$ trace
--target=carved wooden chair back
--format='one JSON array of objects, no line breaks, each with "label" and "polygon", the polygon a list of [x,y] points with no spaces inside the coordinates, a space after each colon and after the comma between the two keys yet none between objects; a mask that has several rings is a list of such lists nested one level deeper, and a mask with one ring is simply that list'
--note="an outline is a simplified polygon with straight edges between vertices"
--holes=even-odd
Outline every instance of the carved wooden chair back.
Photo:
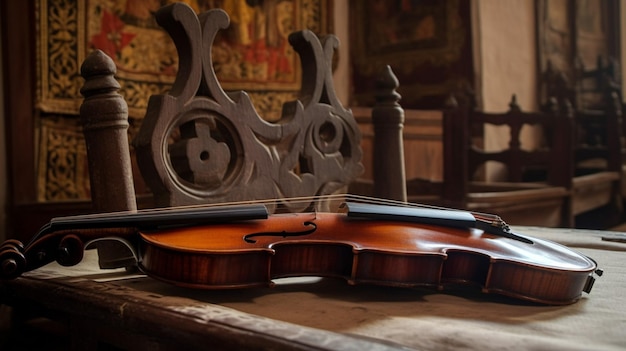
[{"label": "carved wooden chair back", "polygon": [[[211,56],[212,46],[218,31],[229,26],[229,16],[223,10],[211,10],[198,16],[190,7],[181,2],[161,8],[156,14],[157,21],[172,37],[179,56],[179,68],[172,89],[165,94],[152,96],[144,119],[134,143],[138,165],[143,178],[153,193],[155,206],[172,206],[274,199],[282,211],[307,211],[312,204],[323,210],[326,203],[313,200],[309,203],[285,201],[280,199],[299,197],[315,198],[343,190],[363,172],[361,134],[351,111],[342,106],[335,93],[332,77],[332,58],[339,41],[333,35],[320,39],[311,32],[306,30],[289,35],[289,42],[301,58],[302,84],[299,99],[283,104],[282,117],[277,123],[266,122],[256,111],[248,94],[242,91],[230,93],[224,91],[217,79]],[[86,80],[81,92],[85,97],[81,111],[88,157],[93,208],[97,212],[136,210],[137,206],[127,131],[128,125],[127,104],[118,93],[120,86],[114,77],[116,70],[114,62],[101,51],[93,51],[83,64],[80,73]],[[398,115],[395,77],[388,68],[384,80],[393,84],[383,84],[379,108],[394,112],[391,119],[377,118],[373,129],[385,131],[375,142],[375,149],[382,150],[373,158],[380,169],[375,175],[375,195],[398,200],[406,200],[401,132],[403,114]],[[103,243],[98,248],[101,268],[113,268],[134,265],[134,259],[125,249],[111,243]]]},{"label": "carved wooden chair back", "polygon": [[577,226],[607,228],[618,221],[622,211],[621,199],[626,193],[620,194],[620,183],[623,172],[622,168],[625,161],[624,138],[626,127],[622,120],[622,102],[619,72],[619,66],[615,60],[598,57],[596,68],[587,70],[579,61],[571,77],[554,69],[549,64],[543,82],[546,87],[546,94],[557,98],[562,109],[573,109],[574,131],[575,135],[572,146],[574,155],[572,189],[573,214],[579,218]]},{"label": "carved wooden chair back", "polygon": [[[623,209],[623,195],[620,190],[623,173],[624,153],[623,128],[621,105],[621,99],[615,91],[606,90],[604,98],[604,107],[600,109],[578,109],[574,111],[575,130],[574,151],[573,206],[573,214],[578,217],[577,226],[605,229],[615,225],[621,220]],[[567,104],[567,101],[561,102]]]},{"label": "carved wooden chair back", "polygon": [[616,171],[619,167],[620,152],[616,151],[623,148],[620,140],[625,134],[625,126],[622,121],[621,102],[622,97],[619,73],[619,65],[614,59],[598,56],[596,68],[587,70],[579,60],[572,75],[569,79],[564,72],[558,72],[548,61],[548,68],[544,75],[544,83],[547,96],[556,97],[563,108],[573,108],[575,124],[575,160],[576,164],[593,159],[601,159],[602,166],[586,167],[577,167],[576,175],[605,170]]},{"label": "carved wooden chair back", "polygon": [[622,161],[622,149],[623,127],[621,103],[617,93],[615,92],[609,92],[605,97],[605,106],[602,110],[588,109],[579,109],[575,111],[576,132],[575,149],[576,175],[581,175],[603,171],[609,171],[616,172],[620,170]]},{"label": "carved wooden chair back", "polygon": [[288,39],[300,56],[302,64],[302,86],[300,99],[286,104],[283,108],[281,120],[277,123],[266,122],[256,111],[246,92],[225,93],[216,77],[211,56],[213,41],[218,31],[228,26],[229,20],[225,12],[217,9],[198,16],[186,6],[168,6],[157,13],[157,21],[170,33],[179,52],[180,66],[173,88],[168,94],[151,97],[145,118],[135,142],[138,161],[143,177],[154,192],[158,206],[174,206],[194,204],[321,195],[336,192],[362,173],[360,139],[357,125],[350,112],[343,107],[336,97],[332,80],[332,56],[338,41],[332,36],[320,41],[310,30],[293,33]]},{"label": "carved wooden chair back", "polygon": [[[336,95],[332,78],[332,58],[339,41],[333,35],[320,39],[307,29],[289,35],[289,42],[300,57],[302,68],[302,84],[299,99],[284,104],[281,119],[273,124],[260,117],[246,92],[225,93],[217,79],[211,56],[213,43],[218,31],[229,26],[229,16],[223,10],[211,10],[198,16],[188,5],[178,3],[166,6],[156,13],[156,20],[172,37],[179,56],[179,68],[174,84],[169,92],[151,97],[144,120],[134,141],[137,160],[143,178],[153,192],[157,206],[171,206],[316,196],[342,191],[363,172],[360,130],[350,110],[343,107]],[[95,52],[83,63],[82,74],[86,81],[82,91],[86,98],[81,111],[85,127],[92,182],[92,195],[96,210],[105,211],[131,209],[135,207],[127,143],[123,138],[127,124],[124,101],[116,92],[119,86],[112,76],[116,68],[104,54]],[[404,179],[404,162],[401,142],[396,144],[400,150],[386,150],[401,158],[386,170]],[[285,202],[284,206],[291,211],[303,211],[302,205]],[[111,131],[105,128],[114,124],[119,126]],[[379,143],[388,143],[384,138]]]},{"label": "carved wooden chair back", "polygon": [[596,67],[592,69],[587,69],[584,65],[581,60],[577,60],[573,80],[575,95],[570,98],[576,110],[601,110],[610,108],[607,98],[614,92],[620,91],[620,83],[621,79],[620,74],[619,64],[616,59],[610,57],[598,56],[596,62]]},{"label": "carved wooden chair back", "polygon": [[620,65],[614,58],[598,56],[597,60],[596,67],[591,69],[585,67],[581,60],[576,60],[575,66],[571,72],[567,73],[555,68],[551,61],[547,61],[547,68],[542,77],[542,82],[543,87],[542,94],[543,99],[547,101],[553,97],[560,101],[567,100],[570,102],[575,110],[604,110],[607,106],[607,102],[606,97],[615,92],[621,95]]},{"label": "carved wooden chair back", "polygon": [[[568,169],[571,169],[571,138],[573,137],[571,116],[565,113],[560,113],[554,104],[550,113],[522,111],[513,95],[508,111],[501,113],[488,113],[452,104],[444,113],[444,127],[446,156],[450,155],[445,162],[445,178],[459,178],[455,174],[464,173],[463,179],[459,179],[459,183],[466,183],[478,179],[476,175],[479,168],[489,162],[501,163],[506,169],[500,181],[517,183],[532,180],[532,174],[537,171],[545,173],[545,184],[553,186],[567,186],[571,178]],[[485,140],[473,140],[471,131],[483,132],[488,125],[499,127],[504,126],[503,132],[508,133],[507,147],[491,150],[483,146]],[[522,131],[525,126],[536,127],[533,146],[523,140]],[[455,161],[462,157],[467,161]],[[457,153],[453,150],[463,150]]]},{"label": "carved wooden chair back", "polygon": [[[430,194],[431,200],[428,200],[428,190],[424,191],[425,201],[479,211],[499,214],[514,224],[527,224],[551,226],[571,226],[569,195],[570,175],[572,153],[570,148],[573,135],[571,117],[559,112],[556,108],[550,113],[522,111],[513,96],[508,112],[502,113],[488,113],[477,111],[469,105],[459,105],[452,97],[444,113],[442,125],[443,131],[443,181],[439,187],[419,184],[417,189],[435,189]],[[507,147],[494,150],[484,148],[484,130],[487,125],[504,126],[509,135]],[[490,162],[502,165],[506,170],[503,178],[496,181],[485,181],[483,172],[479,172],[480,168]],[[534,148],[528,147],[522,139],[523,126],[533,126],[543,134],[542,142]],[[539,172],[543,178],[537,181],[529,181],[528,176]],[[541,213],[543,206],[549,214]],[[414,188],[410,187],[410,199]]]}]

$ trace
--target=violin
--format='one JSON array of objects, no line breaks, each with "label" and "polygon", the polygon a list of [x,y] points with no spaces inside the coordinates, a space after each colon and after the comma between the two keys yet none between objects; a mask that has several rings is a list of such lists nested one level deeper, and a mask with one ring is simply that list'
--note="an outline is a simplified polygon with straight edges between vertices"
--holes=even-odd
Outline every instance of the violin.
[{"label": "violin", "polygon": [[366,198],[352,196],[340,201],[336,198],[326,198],[326,208],[321,211],[312,205],[306,211],[295,213],[281,211],[280,205],[257,202],[172,208],[55,218],[43,227],[26,246],[15,240],[7,240],[0,248],[0,279],[12,279],[53,261],[65,266],[75,265],[83,259],[83,250],[93,242],[107,238],[122,241],[134,252],[139,269],[151,277],[180,286],[205,289],[221,289],[244,288],[273,285],[272,279],[297,276],[320,276],[343,278],[350,284],[371,284],[404,287],[427,287],[441,289],[462,285],[478,286],[484,293],[493,293],[544,304],[561,305],[576,302],[584,292],[589,293],[597,276],[603,274],[593,259],[554,242],[515,233],[498,216],[458,210],[394,203],[390,201],[373,203]]}]

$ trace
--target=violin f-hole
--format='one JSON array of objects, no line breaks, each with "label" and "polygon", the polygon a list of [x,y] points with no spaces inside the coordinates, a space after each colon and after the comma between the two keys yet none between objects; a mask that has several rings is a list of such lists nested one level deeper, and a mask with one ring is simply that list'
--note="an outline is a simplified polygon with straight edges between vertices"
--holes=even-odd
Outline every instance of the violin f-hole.
[{"label": "violin f-hole", "polygon": [[243,240],[248,243],[254,243],[258,242],[252,237],[270,236],[268,237],[284,237],[282,238],[302,236],[306,235],[311,234],[317,230],[317,226],[314,222],[310,221],[306,221],[302,224],[306,227],[310,227],[310,228],[302,231],[296,232],[281,231],[279,232],[261,232],[248,234],[243,237]]}]

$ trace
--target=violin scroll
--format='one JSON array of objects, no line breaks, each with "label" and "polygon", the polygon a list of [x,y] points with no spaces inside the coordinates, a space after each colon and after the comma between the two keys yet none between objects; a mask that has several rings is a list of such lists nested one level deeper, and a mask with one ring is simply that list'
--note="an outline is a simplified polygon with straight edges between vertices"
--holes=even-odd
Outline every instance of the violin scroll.
[{"label": "violin scroll", "polygon": [[23,244],[17,240],[8,240],[0,246],[0,279],[5,280],[17,278],[23,273],[40,267],[54,261],[64,266],[72,266],[77,264],[83,259],[84,249],[85,246],[82,239],[77,235],[72,233],[48,236],[25,248]]},{"label": "violin scroll", "polygon": [[13,279],[21,275],[26,265],[26,259],[23,253],[24,249],[24,245],[18,240],[10,239],[3,243],[0,247],[0,279]]},{"label": "violin scroll", "polygon": [[5,241],[0,248],[0,280],[7,280],[14,279],[26,272],[36,269],[54,261],[63,266],[73,266],[81,262],[84,256],[84,251],[89,242],[100,237],[116,236],[120,234],[125,235],[136,232],[125,229],[117,230],[89,229],[81,230],[62,230],[35,237],[32,242],[25,246],[19,241],[12,239]]},{"label": "violin scroll", "polygon": [[63,266],[73,266],[82,261],[85,248],[94,242],[106,239],[121,241],[133,251],[135,247],[126,240],[137,236],[139,230],[156,230],[164,228],[173,228],[212,223],[227,223],[246,220],[267,218],[268,213],[265,206],[258,204],[254,205],[203,207],[195,207],[146,210],[141,212],[129,211],[116,213],[83,215],[55,218],[41,228],[28,245],[23,245],[20,241],[12,239],[6,241],[0,247],[0,279],[5,280],[17,278],[23,273],[36,269],[54,261]]}]

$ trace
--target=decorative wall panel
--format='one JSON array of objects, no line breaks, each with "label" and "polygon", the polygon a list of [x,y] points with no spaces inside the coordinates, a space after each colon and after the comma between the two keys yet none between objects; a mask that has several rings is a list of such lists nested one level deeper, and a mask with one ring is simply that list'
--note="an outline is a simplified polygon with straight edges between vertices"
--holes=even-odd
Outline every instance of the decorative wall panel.
[{"label": "decorative wall panel", "polygon": [[352,0],[351,5],[354,10],[351,20],[351,47],[353,68],[354,104],[368,106],[373,105],[375,75],[386,65],[390,65],[400,81],[399,92],[402,96],[402,107],[428,109],[441,107],[449,94],[473,89],[473,65],[472,61],[470,15],[469,1],[452,0],[404,1],[372,1]]}]

